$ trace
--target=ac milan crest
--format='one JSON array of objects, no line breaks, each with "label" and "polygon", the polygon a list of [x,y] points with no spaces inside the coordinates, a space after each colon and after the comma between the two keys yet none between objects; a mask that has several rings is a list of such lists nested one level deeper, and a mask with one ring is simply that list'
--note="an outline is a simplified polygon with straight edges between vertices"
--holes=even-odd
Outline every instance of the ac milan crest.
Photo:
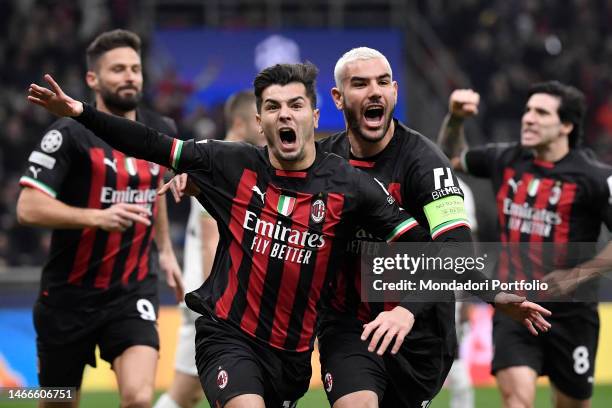
[{"label": "ac milan crest", "polygon": [[319,223],[323,221],[325,217],[326,212],[326,208],[324,203],[322,199],[317,199],[313,204],[311,208],[311,216],[312,220],[316,223]]},{"label": "ac milan crest", "polygon": [[333,378],[331,374],[332,373],[327,372],[325,375],[324,380],[324,384],[326,392],[331,392],[333,385]]},{"label": "ac milan crest", "polygon": [[148,162],[150,172],[153,176],[157,176],[158,175],[160,170],[160,166],[156,163]]},{"label": "ac milan crest", "polygon": [[220,389],[224,389],[226,386],[228,382],[228,373],[224,370],[222,370],[218,372],[217,379],[217,384],[219,388]]}]

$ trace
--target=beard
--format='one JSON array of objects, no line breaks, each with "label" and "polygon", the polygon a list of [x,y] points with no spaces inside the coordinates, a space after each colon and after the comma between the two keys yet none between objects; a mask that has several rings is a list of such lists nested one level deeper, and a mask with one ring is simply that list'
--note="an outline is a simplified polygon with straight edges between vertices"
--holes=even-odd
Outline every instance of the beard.
[{"label": "beard", "polygon": [[374,144],[383,139],[389,128],[393,119],[394,107],[390,111],[385,110],[384,124],[380,130],[367,132],[370,134],[367,134],[362,130],[360,124],[361,112],[356,113],[354,110],[348,109],[344,109],[344,116],[349,130],[360,139],[366,142]]},{"label": "beard", "polygon": [[[124,87],[118,89],[115,93],[103,87],[100,92],[101,97],[108,109],[112,111],[126,112],[134,110],[142,99],[142,92],[132,87]],[[125,96],[121,96],[120,92],[126,89],[131,89],[135,91],[134,95]]]}]

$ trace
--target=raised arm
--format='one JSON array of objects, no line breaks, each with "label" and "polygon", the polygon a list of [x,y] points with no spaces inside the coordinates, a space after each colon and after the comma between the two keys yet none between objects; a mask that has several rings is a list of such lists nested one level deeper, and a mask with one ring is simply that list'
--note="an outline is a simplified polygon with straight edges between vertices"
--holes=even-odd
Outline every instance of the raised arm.
[{"label": "raised arm", "polygon": [[464,171],[461,164],[460,157],[461,153],[467,147],[464,135],[464,128],[463,121],[467,118],[478,114],[478,107],[480,98],[479,94],[470,89],[460,89],[453,91],[449,99],[449,111],[442,123],[438,137],[438,144],[446,155],[448,156],[455,170]]},{"label": "raised arm", "polygon": [[48,73],[44,78],[49,83],[51,90],[31,83],[29,90],[28,100],[43,107],[55,115],[71,117],[80,122],[99,137],[107,142],[114,148],[136,158],[144,159],[165,166],[176,168],[176,163],[182,142],[143,125],[137,122],[101,112],[90,106],[74,99],[64,93],[62,89]]}]

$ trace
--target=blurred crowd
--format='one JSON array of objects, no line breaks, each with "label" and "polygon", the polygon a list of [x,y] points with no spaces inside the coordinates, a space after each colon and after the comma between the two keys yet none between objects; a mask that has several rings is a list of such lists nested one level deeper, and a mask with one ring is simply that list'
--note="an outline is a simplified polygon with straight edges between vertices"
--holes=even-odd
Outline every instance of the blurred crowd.
[{"label": "blurred crowd", "polygon": [[[603,161],[612,162],[612,23],[612,0],[523,0],[519,1],[489,0],[420,0],[418,8],[469,78],[474,89],[480,92],[483,108],[480,117],[487,138],[491,141],[516,140],[519,123],[516,118],[520,116],[524,107],[526,91],[530,84],[543,80],[556,79],[576,86],[586,94],[588,109],[584,141]],[[450,84],[456,86],[466,84]]]},{"label": "blurred crowd", "polygon": [[[0,167],[0,265],[40,265],[48,248],[49,232],[18,226],[15,219],[15,204],[19,191],[18,180],[26,166],[28,154],[54,119],[43,110],[27,104],[24,93],[31,81],[40,81],[44,72],[52,73],[70,95],[85,100],[92,98],[84,82],[85,66],[84,49],[100,31],[120,27],[130,29],[142,36],[145,53],[145,100],[154,109],[177,120],[182,137],[219,137],[223,134],[222,107],[197,108],[185,116],[183,107],[193,90],[193,84],[183,83],[171,69],[152,64],[146,58],[148,42],[156,21],[184,26],[189,19],[180,19],[181,6],[173,8],[171,18],[152,17],[155,2],[118,0],[58,0],[53,1],[21,0],[0,2],[0,66]],[[612,36],[608,27],[612,26],[612,0],[524,0],[516,1],[494,0],[420,0],[417,8],[482,96],[483,108],[479,119],[489,141],[516,140],[526,88],[535,81],[555,78],[575,85],[585,92],[589,105],[585,141],[603,161],[612,162]],[[171,210],[173,236],[178,250],[182,245],[185,206],[173,206]],[[447,84],[452,88],[466,84]]]}]

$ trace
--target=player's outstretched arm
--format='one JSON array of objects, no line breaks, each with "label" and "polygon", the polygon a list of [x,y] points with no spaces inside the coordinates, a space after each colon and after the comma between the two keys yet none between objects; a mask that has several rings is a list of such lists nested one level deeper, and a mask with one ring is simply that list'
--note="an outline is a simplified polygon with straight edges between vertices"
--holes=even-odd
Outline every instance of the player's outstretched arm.
[{"label": "player's outstretched arm", "polygon": [[514,320],[523,324],[533,335],[538,336],[538,331],[546,332],[551,328],[551,324],[544,318],[551,315],[550,311],[535,303],[528,301],[523,297],[503,292],[501,292],[495,296],[494,306],[496,309],[512,318]]},{"label": "player's outstretched arm", "polygon": [[51,90],[31,83],[29,90],[28,101],[43,107],[55,115],[72,117],[89,129],[97,136],[109,143],[112,147],[133,157],[142,159],[157,163],[161,165],[174,167],[178,162],[178,157],[185,161],[180,154],[182,142],[145,126],[140,123],[116,116],[103,113],[88,105],[78,101],[65,94],[61,88],[50,75],[46,74],[44,78],[49,83]]},{"label": "player's outstretched arm", "polygon": [[479,94],[470,89],[459,89],[454,91],[449,98],[449,111],[444,120],[441,126],[438,137],[438,144],[444,152],[450,159],[454,169],[464,171],[459,158],[462,152],[467,146],[465,140],[463,123],[465,118],[477,115],[480,98]]}]

